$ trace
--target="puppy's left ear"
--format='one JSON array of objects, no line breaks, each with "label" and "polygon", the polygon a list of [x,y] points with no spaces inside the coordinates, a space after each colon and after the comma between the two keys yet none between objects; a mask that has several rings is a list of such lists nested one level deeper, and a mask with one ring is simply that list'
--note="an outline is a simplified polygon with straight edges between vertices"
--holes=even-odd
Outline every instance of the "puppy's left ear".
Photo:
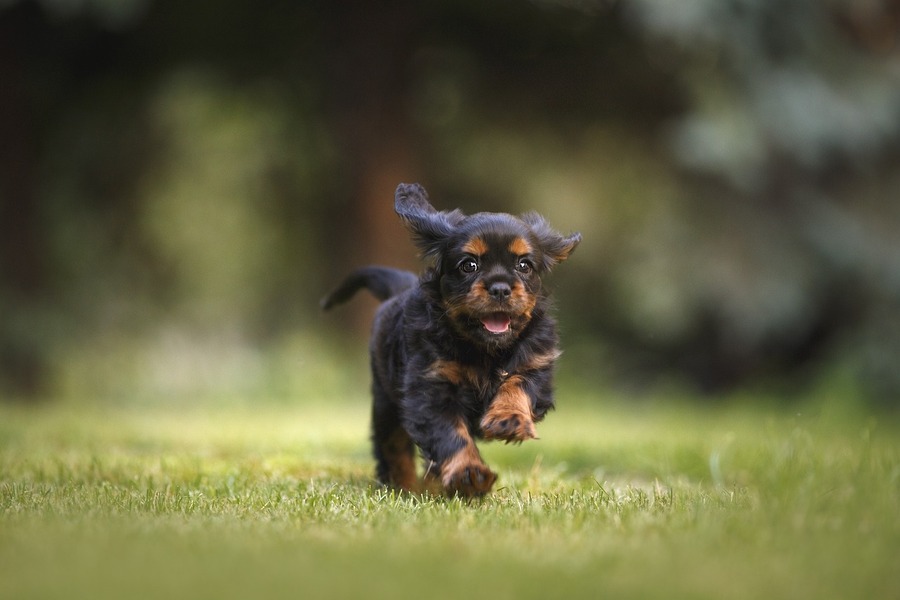
[{"label": "puppy's left ear", "polygon": [[401,182],[396,189],[395,194],[395,210],[401,217],[412,216],[420,214],[429,214],[437,212],[435,208],[430,204],[426,190],[418,183],[407,184]]},{"label": "puppy's left ear", "polygon": [[582,237],[580,233],[573,233],[568,236],[564,236],[555,231],[542,216],[534,212],[529,212],[522,216],[522,220],[529,226],[541,249],[544,269],[548,269],[567,259],[581,241]]},{"label": "puppy's left ear", "polygon": [[409,184],[400,183],[397,188],[395,194],[395,210],[412,234],[415,243],[426,257],[435,256],[440,253],[444,242],[452,233],[455,227],[463,217],[462,213],[458,211],[446,212],[439,212],[429,203],[427,193],[423,187],[417,183]]}]

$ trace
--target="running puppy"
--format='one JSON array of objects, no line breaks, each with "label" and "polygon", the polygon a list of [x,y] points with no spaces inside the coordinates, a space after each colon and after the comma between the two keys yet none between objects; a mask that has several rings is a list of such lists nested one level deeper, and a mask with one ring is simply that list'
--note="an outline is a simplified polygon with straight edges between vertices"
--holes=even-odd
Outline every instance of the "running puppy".
[{"label": "running puppy", "polygon": [[476,438],[519,443],[536,437],[535,425],[553,407],[552,378],[554,364],[560,353],[554,319],[548,314],[548,300],[541,288],[541,275],[568,257],[581,240],[580,233],[562,237],[538,213],[528,213],[520,217],[501,213],[479,213],[467,216],[458,210],[437,212],[430,204],[425,190],[419,184],[400,184],[395,193],[395,208],[430,266],[420,278],[404,271],[371,265],[357,270],[321,303],[325,310],[350,299],[363,286],[384,303],[377,310],[370,344],[373,400],[372,437],[379,481],[403,490],[419,490],[422,486],[416,474],[415,451],[417,446],[426,460],[425,485],[431,488],[436,482],[448,496],[474,497],[489,492],[497,477],[484,462],[475,444]]}]

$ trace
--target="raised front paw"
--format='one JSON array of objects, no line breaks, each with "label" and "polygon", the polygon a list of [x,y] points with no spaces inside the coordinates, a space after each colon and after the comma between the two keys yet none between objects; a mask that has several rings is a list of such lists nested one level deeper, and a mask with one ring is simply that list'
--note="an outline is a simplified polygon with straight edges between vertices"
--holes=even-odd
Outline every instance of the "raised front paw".
[{"label": "raised front paw", "polygon": [[516,410],[504,410],[500,408],[492,408],[483,418],[480,425],[485,440],[503,440],[507,442],[520,442],[537,438],[534,423],[530,415]]},{"label": "raised front paw", "polygon": [[483,437],[487,440],[504,440],[508,442],[520,442],[537,438],[532,413],[532,404],[529,396],[523,388],[524,378],[520,375],[513,375],[504,381],[491,403],[490,407],[482,419],[480,425]]}]

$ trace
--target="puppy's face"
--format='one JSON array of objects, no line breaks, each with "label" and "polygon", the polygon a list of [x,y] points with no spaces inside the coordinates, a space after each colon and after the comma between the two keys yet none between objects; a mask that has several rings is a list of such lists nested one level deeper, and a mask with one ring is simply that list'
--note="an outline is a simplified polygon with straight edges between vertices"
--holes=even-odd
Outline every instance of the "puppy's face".
[{"label": "puppy's face", "polygon": [[513,343],[531,320],[538,301],[541,284],[540,276],[553,265],[566,259],[581,240],[579,233],[564,237],[552,230],[543,218],[533,212],[521,217],[496,213],[482,213],[466,216],[458,211],[438,212],[428,203],[426,194],[419,185],[402,185],[398,187],[395,207],[411,231],[417,244],[426,256],[433,257],[442,301],[453,326],[460,334],[479,345],[489,348],[503,348]]},{"label": "puppy's face", "polygon": [[512,342],[530,321],[541,285],[536,266],[539,251],[523,222],[508,215],[477,214],[463,220],[447,241],[445,248],[438,258],[440,265],[438,269],[440,290],[448,315],[457,331],[481,345],[503,347]]}]

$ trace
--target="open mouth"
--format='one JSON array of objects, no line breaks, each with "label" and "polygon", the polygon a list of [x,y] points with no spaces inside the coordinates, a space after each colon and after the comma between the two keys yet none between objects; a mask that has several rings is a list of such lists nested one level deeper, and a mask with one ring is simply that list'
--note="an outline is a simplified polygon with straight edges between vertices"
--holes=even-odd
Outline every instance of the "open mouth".
[{"label": "open mouth", "polygon": [[507,314],[499,312],[495,312],[481,318],[481,321],[485,329],[494,334],[499,334],[507,332],[509,330],[511,319]]}]

